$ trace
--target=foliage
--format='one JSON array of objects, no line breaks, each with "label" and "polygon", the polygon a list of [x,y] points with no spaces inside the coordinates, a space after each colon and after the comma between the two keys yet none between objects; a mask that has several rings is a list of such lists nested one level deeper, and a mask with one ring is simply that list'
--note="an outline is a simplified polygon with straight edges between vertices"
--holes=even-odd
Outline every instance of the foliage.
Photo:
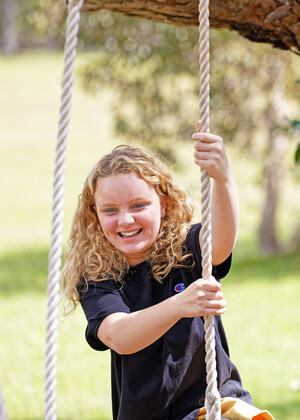
[{"label": "foliage", "polygon": [[[172,143],[178,139],[190,139],[190,134],[195,130],[195,121],[198,117],[198,28],[181,27],[160,24],[136,18],[132,18],[103,10],[99,12],[82,14],[80,28],[80,48],[99,50],[99,60],[90,64],[84,72],[84,82],[92,92],[99,87],[109,84],[117,96],[113,105],[115,131],[124,142],[137,141],[153,148],[173,161],[176,159],[172,150]],[[271,50],[271,46],[263,46],[252,43],[226,30],[211,31],[211,131],[219,133],[227,140],[235,142],[241,148],[245,148],[256,157],[268,154],[262,138],[264,129],[268,123],[275,129],[282,121],[273,121],[268,110],[268,98],[271,88],[281,71],[285,72],[282,79],[287,99],[294,88],[292,83],[295,65],[290,53]],[[13,0],[18,6],[17,28],[21,48],[44,47],[63,47],[64,32],[67,9],[65,1],[54,2],[50,0]],[[288,71],[280,70],[283,64]]]},{"label": "foliage", "polygon": [[[291,120],[287,118],[286,119],[286,120],[288,124],[288,128],[295,132],[300,131],[300,121],[298,120]],[[295,163],[298,165],[300,165],[300,143],[298,140],[298,145],[297,143],[296,148],[294,156]]]},{"label": "foliage", "polygon": [[[108,12],[102,11],[99,15],[100,23],[103,28],[103,34],[99,41],[101,52],[98,59],[88,65],[83,71],[84,85],[90,91],[107,86],[114,90],[115,98],[113,105],[114,123],[115,133],[126,141],[135,141],[148,146],[174,162],[175,158],[172,143],[176,140],[190,136],[191,130],[191,113],[196,115],[197,105],[192,109],[192,105],[196,96],[194,79],[193,75],[196,71],[197,49],[197,33],[194,29],[178,28],[174,26],[158,24],[142,20],[137,21],[119,16],[117,17]],[[180,101],[178,97],[185,97],[185,101]]]},{"label": "foliage", "polygon": [[[66,1],[36,0],[3,0],[2,8],[0,16],[0,32],[4,25],[2,19],[6,18],[5,8],[14,6],[13,17],[15,24],[11,26],[10,31],[16,30],[18,34],[13,34],[18,38],[19,50],[37,48],[58,48],[63,46],[64,40],[64,32],[66,16]],[[1,42],[0,49],[1,51]]]},{"label": "foliage", "polygon": [[295,160],[296,164],[300,165],[300,144],[298,144],[296,149],[295,156]]},{"label": "foliage", "polygon": [[[300,121],[298,120],[291,120],[287,118],[286,119],[287,121],[289,126],[292,130],[297,132],[298,130],[300,133]],[[298,139],[298,143],[296,146],[295,154],[294,156],[296,165],[300,165],[300,142]],[[300,84],[300,79],[299,79],[294,83],[299,84]]]},{"label": "foliage", "polygon": [[[162,148],[179,138],[187,140],[194,129],[194,122],[198,117],[198,32],[196,28],[181,28],[118,16],[106,11],[102,11],[91,19],[97,21],[96,32],[99,36],[99,59],[89,64],[83,72],[84,84],[90,92],[109,84],[118,96],[113,107],[116,134],[126,141],[132,140],[142,142],[157,149],[159,143]],[[241,149],[245,149],[256,157],[267,154],[267,146],[263,138],[267,126],[274,130],[281,124],[280,118],[283,118],[285,104],[283,100],[285,93],[288,98],[294,87],[291,83],[295,65],[290,53],[273,51],[269,47],[255,45],[228,31],[211,31],[211,131],[219,133],[227,140],[233,142]],[[279,79],[285,91],[280,99],[282,111],[281,117],[271,114],[269,105],[274,83]]]},{"label": "foliage", "polygon": [[32,1],[20,0],[19,27],[19,32],[23,45],[31,48],[35,46],[57,46],[62,46],[64,38],[64,23],[66,19],[66,3],[63,1],[39,0],[30,0]]}]

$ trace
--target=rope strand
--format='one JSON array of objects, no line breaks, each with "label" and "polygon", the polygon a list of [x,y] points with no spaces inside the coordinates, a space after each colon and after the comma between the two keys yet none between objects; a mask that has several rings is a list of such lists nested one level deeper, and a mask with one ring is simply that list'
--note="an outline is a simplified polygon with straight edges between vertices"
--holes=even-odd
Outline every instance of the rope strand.
[{"label": "rope strand", "polygon": [[45,382],[45,420],[57,420],[56,412],[57,360],[57,342],[58,334],[57,330],[58,324],[60,278],[62,247],[63,214],[64,200],[64,179],[67,139],[70,116],[71,99],[73,80],[74,62],[76,55],[76,51],[80,18],[80,10],[84,0],[72,0],[69,5],[66,34],[61,101],[55,163],[53,186],[52,223],[50,249],[48,258],[49,262],[48,266],[47,293],[48,300],[47,315],[46,338]]},{"label": "rope strand", "polygon": [[[199,104],[200,116],[199,132],[209,132],[209,95],[210,91],[209,82],[209,6],[209,0],[199,0],[199,77],[200,89],[199,94],[200,100]],[[206,376],[207,384],[205,399],[206,417],[207,420],[221,420],[221,405],[220,396],[217,386],[217,378],[215,344],[214,316],[206,316],[204,325],[205,333],[206,366],[207,378]],[[202,251],[202,261],[203,279],[210,280],[212,272],[211,241],[211,216],[210,193],[211,186],[209,174],[201,168],[201,195],[202,217],[202,241],[201,245]]]}]

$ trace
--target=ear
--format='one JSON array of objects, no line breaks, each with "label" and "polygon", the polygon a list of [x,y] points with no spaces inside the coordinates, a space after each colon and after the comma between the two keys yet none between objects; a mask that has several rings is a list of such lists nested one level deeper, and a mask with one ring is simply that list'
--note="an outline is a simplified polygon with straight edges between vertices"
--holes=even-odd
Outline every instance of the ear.
[{"label": "ear", "polygon": [[161,216],[162,218],[166,216],[166,212],[167,200],[167,196],[168,195],[164,194],[161,199],[160,201],[161,205]]},{"label": "ear", "polygon": [[93,212],[97,215],[97,210],[95,205],[91,205],[90,207]]}]

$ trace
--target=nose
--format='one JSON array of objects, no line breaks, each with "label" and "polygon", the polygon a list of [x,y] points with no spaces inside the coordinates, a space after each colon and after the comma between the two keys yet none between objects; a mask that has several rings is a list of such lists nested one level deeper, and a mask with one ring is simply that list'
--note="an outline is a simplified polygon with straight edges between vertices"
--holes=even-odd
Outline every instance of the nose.
[{"label": "nose", "polygon": [[118,225],[121,226],[128,226],[134,223],[134,219],[131,213],[129,212],[121,212],[119,215],[118,221]]}]

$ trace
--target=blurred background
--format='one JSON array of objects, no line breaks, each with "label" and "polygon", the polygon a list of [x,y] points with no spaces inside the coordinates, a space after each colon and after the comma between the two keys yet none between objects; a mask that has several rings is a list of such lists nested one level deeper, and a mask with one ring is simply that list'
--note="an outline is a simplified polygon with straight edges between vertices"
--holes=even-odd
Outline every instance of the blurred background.
[{"label": "blurred background", "polygon": [[[300,57],[291,52],[278,50],[266,44],[255,44],[229,30],[211,30],[211,131],[223,137],[238,188],[241,214],[240,229],[231,272],[222,283],[229,309],[223,318],[234,363],[238,366],[244,385],[252,394],[256,405],[269,410],[277,420],[300,420],[299,294],[300,290],[300,165],[299,141],[300,127]],[[0,151],[1,194],[0,221],[0,380],[9,419],[43,419],[47,260],[50,238],[52,195],[52,181],[59,111],[66,9],[65,1],[35,0],[0,0]],[[200,201],[200,173],[193,163],[192,137],[199,114],[198,45],[198,28],[177,27],[103,11],[82,15],[71,112],[65,188],[64,244],[65,248],[78,195],[90,168],[103,154],[122,143],[143,145],[159,154],[175,172],[193,198]],[[58,367],[58,419],[111,420],[109,352],[99,353],[89,348],[84,339],[85,320],[80,308],[66,318],[60,317]]]}]

